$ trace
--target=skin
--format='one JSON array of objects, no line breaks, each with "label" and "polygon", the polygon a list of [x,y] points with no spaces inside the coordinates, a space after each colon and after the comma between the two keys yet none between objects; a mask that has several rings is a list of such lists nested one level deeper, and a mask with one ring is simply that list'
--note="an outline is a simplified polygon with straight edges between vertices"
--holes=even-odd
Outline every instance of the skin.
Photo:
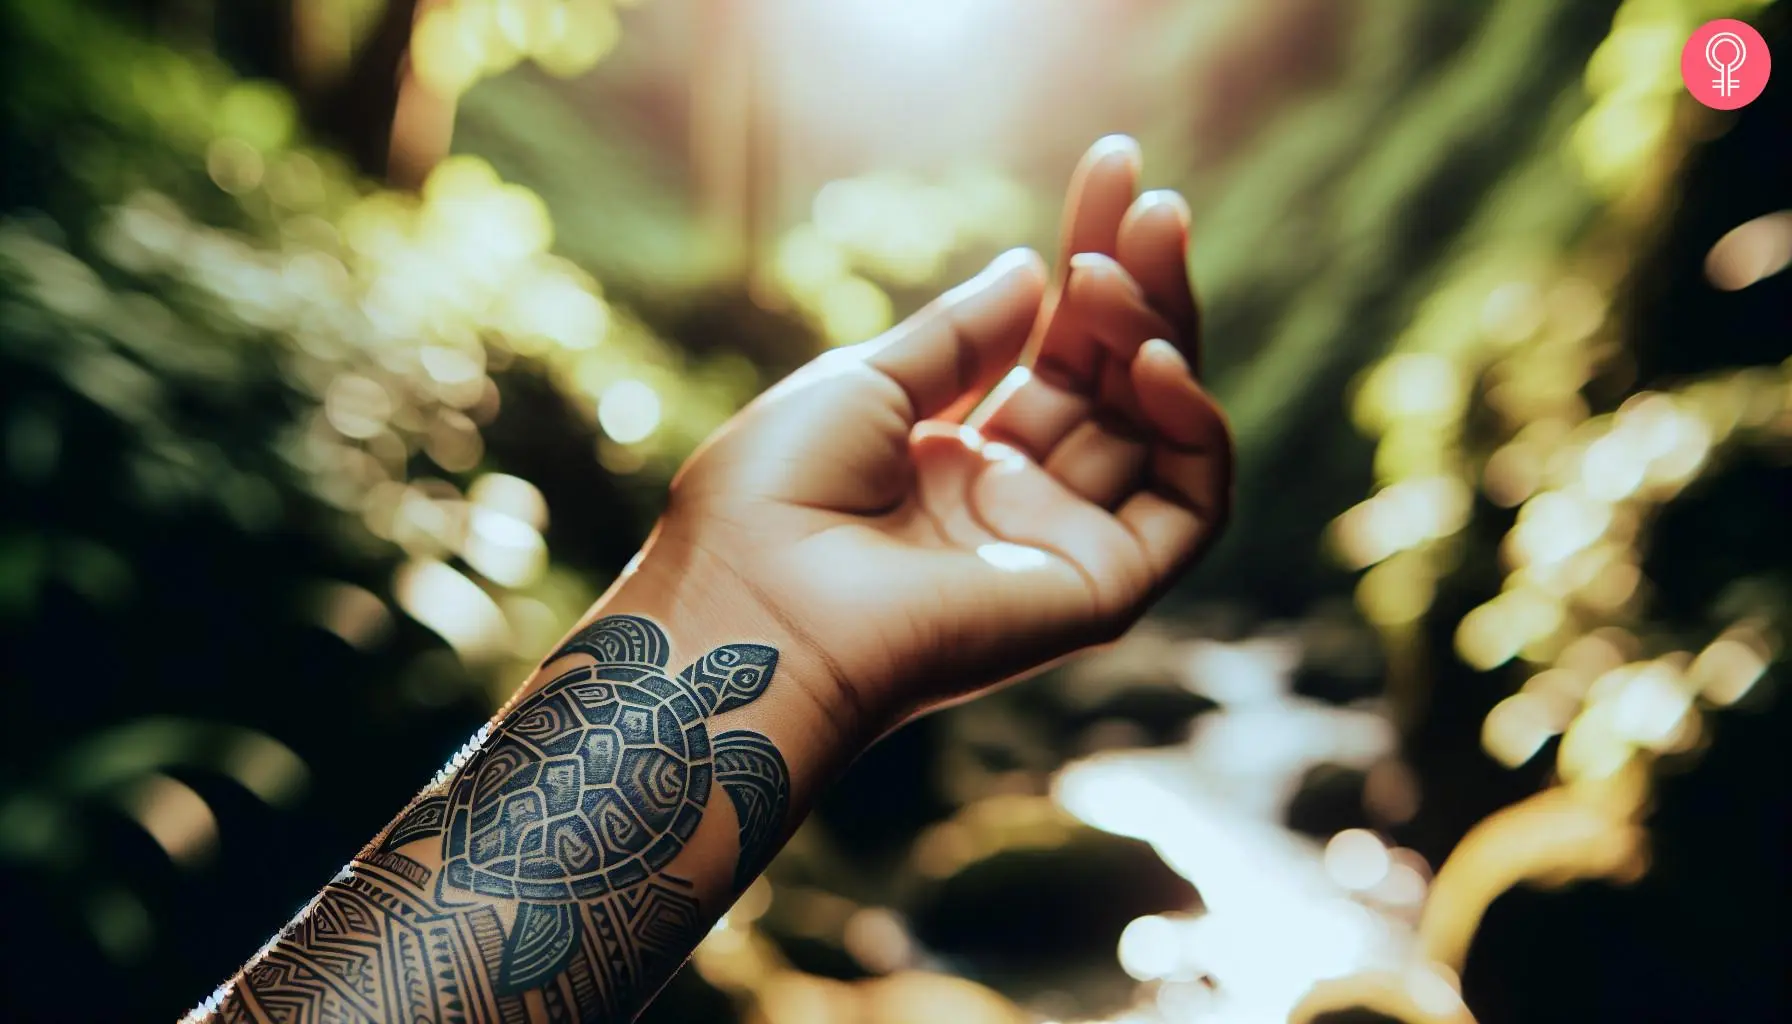
[{"label": "skin", "polygon": [[[775,749],[761,772],[778,786],[772,833],[750,835],[728,762],[718,754],[716,784],[681,852],[648,880],[683,910],[676,929],[643,930],[628,965],[584,968],[615,981],[604,998],[585,998],[564,971],[527,990],[502,994],[495,960],[469,952],[455,1011],[431,1005],[443,1020],[625,1021],[638,1013],[840,770],[878,737],[911,718],[1120,635],[1218,538],[1229,511],[1231,442],[1221,410],[1196,381],[1200,325],[1186,273],[1188,207],[1173,193],[1136,194],[1141,158],[1132,140],[1110,136],[1089,150],[1068,187],[1061,256],[1054,276],[1035,253],[1016,249],[878,339],[823,355],[751,403],[693,455],[675,479],[666,511],[640,555],[584,621],[640,616],[669,636],[666,677],[716,647],[743,643],[777,652],[770,683],[750,699],[713,709],[706,730]],[[348,1020],[409,1019],[383,981],[343,995],[290,966],[325,962],[316,926],[338,901],[404,899],[445,920],[491,920],[514,936],[534,912],[515,901],[441,886],[450,851],[439,830],[413,832],[414,815],[398,819],[280,936],[190,1020],[322,1020],[323,1010],[285,1011],[287,994],[328,1001]],[[592,662],[591,647],[556,651],[497,718],[486,747],[503,740],[515,720]],[[453,764],[423,796],[449,800],[462,773]],[[391,972],[382,952],[363,966],[369,977]],[[600,943],[587,917],[578,951]]]}]

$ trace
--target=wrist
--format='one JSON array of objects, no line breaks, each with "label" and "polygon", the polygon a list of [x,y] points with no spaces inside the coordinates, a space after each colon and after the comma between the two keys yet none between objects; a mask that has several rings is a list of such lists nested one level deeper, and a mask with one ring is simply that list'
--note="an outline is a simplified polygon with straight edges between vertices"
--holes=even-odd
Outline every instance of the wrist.
[{"label": "wrist", "polygon": [[774,718],[776,731],[802,734],[805,744],[819,742],[848,761],[882,734],[887,724],[866,703],[820,640],[781,609],[773,596],[720,556],[660,530],[585,617],[585,622],[608,615],[628,614],[648,617],[662,626],[674,647],[674,662],[684,662],[725,642],[762,644],[778,651],[777,666],[762,709],[752,712]]}]

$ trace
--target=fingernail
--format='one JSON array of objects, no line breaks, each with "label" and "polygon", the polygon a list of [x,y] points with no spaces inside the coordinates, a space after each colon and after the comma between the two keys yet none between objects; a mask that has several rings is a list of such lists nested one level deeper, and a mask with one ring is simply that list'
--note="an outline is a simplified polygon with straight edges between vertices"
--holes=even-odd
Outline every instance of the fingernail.
[{"label": "fingernail", "polygon": [[1018,269],[1040,263],[1041,259],[1033,249],[1025,247],[1018,247],[1006,251],[995,257],[977,276],[985,281],[992,282]]},{"label": "fingernail", "polygon": [[1121,134],[1110,134],[1096,141],[1089,150],[1086,158],[1090,167],[1112,158],[1122,158],[1128,162],[1135,171],[1142,170],[1142,151],[1138,142],[1129,135]]},{"label": "fingernail", "polygon": [[1156,358],[1166,358],[1172,360],[1184,369],[1188,368],[1187,361],[1179,350],[1170,342],[1164,339],[1150,339],[1141,348],[1141,353],[1147,357]]},{"label": "fingernail", "polygon": [[988,442],[982,447],[981,452],[985,459],[997,469],[1006,472],[1015,472],[1025,468],[1030,460],[1023,452],[1013,446],[1000,442]]},{"label": "fingernail", "polygon": [[1069,261],[1070,268],[1074,270],[1099,271],[1105,270],[1111,262],[1111,258],[1101,253],[1089,252],[1080,252],[1072,255]]},{"label": "fingernail", "polygon": [[1139,199],[1141,213],[1148,212],[1160,207],[1167,207],[1171,209],[1186,233],[1192,221],[1192,214],[1186,201],[1176,190],[1162,189],[1145,192]]},{"label": "fingernail", "polygon": [[986,273],[1005,273],[1016,268],[1036,263],[1041,259],[1034,250],[1024,246],[1010,249],[996,256],[986,268]]}]

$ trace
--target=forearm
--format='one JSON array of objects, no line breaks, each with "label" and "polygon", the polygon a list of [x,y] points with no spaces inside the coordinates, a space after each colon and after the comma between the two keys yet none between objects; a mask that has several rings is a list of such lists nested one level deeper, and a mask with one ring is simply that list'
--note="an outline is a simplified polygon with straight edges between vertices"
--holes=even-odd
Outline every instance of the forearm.
[{"label": "forearm", "polygon": [[[821,787],[886,725],[1122,631],[1219,534],[1230,499],[1232,450],[1222,414],[1192,377],[1199,321],[1186,276],[1187,205],[1136,199],[1137,144],[1109,138],[1080,164],[1067,204],[1066,251],[1084,255],[1039,324],[1046,274],[1036,255],[1012,252],[877,340],[829,353],[748,405],[690,458],[640,571],[612,591],[470,750],[414,802],[199,1017],[236,1021],[606,1022],[631,1020],[782,841]],[[987,394],[1004,373],[1012,384],[963,426],[941,418]],[[1030,337],[1039,374],[1014,372]]]},{"label": "forearm", "polygon": [[838,700],[839,688],[823,660],[725,573],[687,564],[659,565],[620,582],[476,740],[193,1019],[230,1021],[321,1020],[520,1022],[631,1021],[775,852],[823,785],[856,753],[868,730]]}]

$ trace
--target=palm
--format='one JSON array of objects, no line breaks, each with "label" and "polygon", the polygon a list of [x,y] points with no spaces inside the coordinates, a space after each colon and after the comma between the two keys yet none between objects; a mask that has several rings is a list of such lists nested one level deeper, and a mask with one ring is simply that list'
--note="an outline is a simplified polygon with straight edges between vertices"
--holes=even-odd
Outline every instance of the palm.
[{"label": "palm", "polygon": [[1135,201],[1137,163],[1122,150],[1097,146],[1081,166],[1069,193],[1064,250],[1070,262],[1048,298],[1037,256],[1009,257],[881,338],[822,358],[756,403],[709,462],[732,481],[722,491],[781,508],[773,528],[795,543],[801,603],[822,619],[904,623],[910,634],[884,646],[959,653],[947,668],[981,675],[1039,661],[1042,643],[1060,654],[1121,631],[1216,534],[1228,500],[1229,446],[1220,414],[1189,376],[1198,347],[1195,307],[1184,270],[1186,215],[1174,203]]}]

